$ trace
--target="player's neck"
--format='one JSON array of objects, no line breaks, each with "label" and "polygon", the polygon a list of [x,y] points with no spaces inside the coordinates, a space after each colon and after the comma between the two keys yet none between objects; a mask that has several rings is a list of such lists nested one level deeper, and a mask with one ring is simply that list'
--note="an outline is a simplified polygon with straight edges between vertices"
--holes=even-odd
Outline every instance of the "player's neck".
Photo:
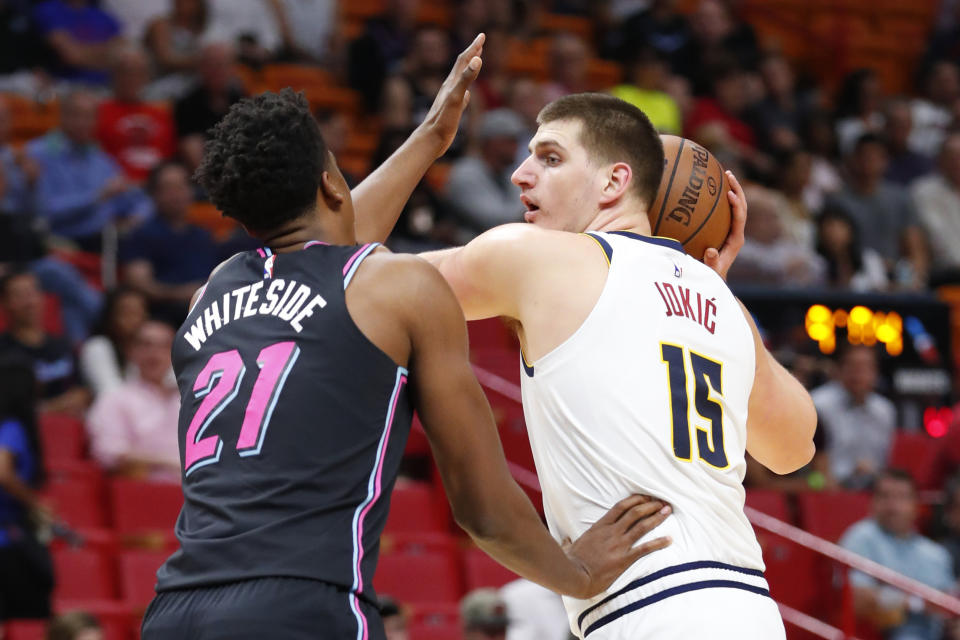
[{"label": "player's neck", "polygon": [[637,207],[628,207],[623,205],[600,209],[585,230],[592,231],[608,232],[617,231],[627,231],[647,236],[652,235],[649,221],[645,210]]},{"label": "player's neck", "polygon": [[271,233],[258,236],[258,239],[275,253],[282,253],[300,251],[306,242],[319,241],[336,245],[351,245],[357,242],[351,228],[349,232],[337,227],[334,220],[312,215],[310,218],[292,220]]}]

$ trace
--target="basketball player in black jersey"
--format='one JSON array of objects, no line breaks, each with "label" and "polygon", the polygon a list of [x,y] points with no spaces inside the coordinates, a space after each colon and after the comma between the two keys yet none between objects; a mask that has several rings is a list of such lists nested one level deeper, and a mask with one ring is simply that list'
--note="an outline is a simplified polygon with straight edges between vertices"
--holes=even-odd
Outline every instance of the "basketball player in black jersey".
[{"label": "basketball player in black jersey", "polygon": [[[144,640],[217,640],[329,638],[383,639],[372,582],[392,489],[415,408],[420,414],[457,521],[484,550],[515,572],[561,593],[587,598],[603,589],[639,557],[669,544],[662,538],[633,548],[634,543],[668,516],[669,506],[638,496],[627,498],[577,541],[561,549],[507,470],[490,410],[469,365],[465,324],[459,305],[439,273],[417,257],[394,255],[356,236],[380,231],[354,228],[354,201],[301,95],[286,90],[238,102],[214,131],[198,175],[214,203],[262,242],[262,248],[236,255],[219,266],[196,296],[175,340],[173,359],[182,398],[179,433],[185,503],[175,529],[181,547],[158,572],[157,595],[144,617]],[[450,143],[465,102],[465,91],[479,71],[481,38],[460,56],[427,121],[437,144],[436,158]],[[381,195],[381,206],[396,206],[403,193]],[[422,170],[414,166],[395,168],[397,172]]]}]

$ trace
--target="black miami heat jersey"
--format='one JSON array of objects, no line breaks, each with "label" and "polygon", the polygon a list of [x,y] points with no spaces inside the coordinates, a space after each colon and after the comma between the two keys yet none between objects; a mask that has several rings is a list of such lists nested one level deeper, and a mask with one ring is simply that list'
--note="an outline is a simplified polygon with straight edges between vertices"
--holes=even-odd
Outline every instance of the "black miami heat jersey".
[{"label": "black miami heat jersey", "polygon": [[361,262],[377,245],[342,247],[312,242],[299,252],[273,254],[265,248],[235,255],[211,277],[175,338],[173,361],[181,396],[179,435],[185,503],[175,526],[180,548],[158,571],[158,591],[214,585],[268,576],[310,578],[330,583],[354,594],[353,598],[372,598],[371,582],[393,487],[412,419],[407,373],[367,339],[352,321],[345,304],[345,291]]}]

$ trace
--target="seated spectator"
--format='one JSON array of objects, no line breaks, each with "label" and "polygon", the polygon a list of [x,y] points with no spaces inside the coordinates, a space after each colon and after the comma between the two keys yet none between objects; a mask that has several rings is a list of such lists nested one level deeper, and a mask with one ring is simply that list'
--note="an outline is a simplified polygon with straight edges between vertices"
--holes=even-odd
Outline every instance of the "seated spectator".
[{"label": "seated spectator", "polygon": [[561,597],[555,593],[533,582],[523,579],[518,579],[503,586],[499,593],[506,607],[506,614],[510,623],[507,630],[506,640],[567,640],[570,636],[570,627]]},{"label": "seated spectator", "polygon": [[21,150],[15,149],[9,144],[11,129],[13,124],[9,103],[0,95],[0,215],[28,215],[32,212],[31,187],[37,177],[38,169]]},{"label": "seated spectator", "polygon": [[460,616],[464,631],[463,640],[505,640],[510,622],[507,616],[506,604],[495,589],[484,588],[474,590],[466,595],[460,602]]},{"label": "seated spectator", "polygon": [[885,114],[884,139],[887,145],[889,161],[885,179],[890,182],[901,186],[908,187],[916,180],[930,173],[933,169],[933,162],[929,156],[922,155],[912,150],[909,146],[909,141],[913,127],[912,122],[912,114],[909,103],[903,99],[893,99],[886,105]]},{"label": "seated spectator", "polygon": [[812,286],[822,282],[825,270],[823,260],[808,247],[796,243],[784,233],[781,216],[786,208],[781,194],[764,188],[748,187],[748,197],[751,209],[746,225],[744,243],[737,260],[731,267],[729,278],[732,282],[781,287],[797,287]]},{"label": "seated spectator", "polygon": [[208,0],[210,11],[210,22],[204,38],[233,43],[236,47],[237,57],[240,62],[258,70],[267,62],[275,58],[282,46],[282,37],[277,14],[283,12],[283,5],[278,1],[248,0]]},{"label": "seated spectator", "polygon": [[816,243],[816,252],[825,259],[827,267],[827,284],[831,287],[859,292],[878,291],[886,290],[889,284],[884,260],[874,250],[863,247],[858,227],[852,219],[844,210],[835,208],[826,208],[817,220]]},{"label": "seated spectator", "polygon": [[[713,97],[704,97],[697,100],[685,124],[685,136],[700,141],[709,148],[713,149],[717,147],[728,148],[737,155],[745,158],[749,157],[756,148],[756,139],[752,129],[742,118],[749,104],[745,73],[740,68],[722,63],[714,67],[712,78]],[[704,130],[708,128],[712,132],[708,136]]]},{"label": "seated spectator", "polygon": [[363,34],[349,45],[348,58],[348,71],[349,85],[363,95],[366,108],[373,113],[382,107],[383,89],[388,75],[400,71],[399,67],[410,49],[415,35],[419,0],[390,0],[384,13],[373,18],[367,22]]},{"label": "seated spectator", "polygon": [[216,265],[217,248],[209,232],[187,221],[192,193],[186,168],[178,162],[167,162],[155,168],[148,179],[147,188],[156,208],[156,216],[121,240],[120,255],[126,284],[144,294],[150,302],[154,314],[176,325],[184,320],[191,296],[203,283]]},{"label": "seated spectator", "polygon": [[227,112],[230,106],[244,97],[245,93],[234,72],[235,52],[233,45],[221,42],[215,42],[204,46],[200,53],[199,72],[200,82],[188,93],[176,102],[174,108],[174,119],[179,140],[179,151],[191,172],[198,166],[203,152],[203,146],[207,133]]},{"label": "seated spectator", "polygon": [[938,60],[933,63],[925,70],[922,80],[924,95],[914,99],[911,104],[913,126],[910,139],[910,146],[913,151],[933,158],[941,147],[944,137],[954,118],[954,107],[960,96],[960,69],[956,61]]},{"label": "seated spectator", "polygon": [[951,565],[955,576],[960,576],[960,476],[956,476],[947,485],[945,489],[945,501],[942,518],[943,530],[943,537],[940,541],[950,554],[952,561]]},{"label": "seated spectator", "polygon": [[509,108],[521,118],[523,125],[523,129],[518,136],[517,141],[518,145],[515,165],[519,166],[529,155],[528,145],[538,129],[537,118],[546,103],[542,85],[528,78],[518,78],[513,83],[508,100]]},{"label": "seated spectator", "polygon": [[339,58],[340,39],[338,35],[338,3],[334,0],[272,0],[269,4],[272,9],[279,28],[282,42],[279,59],[311,64],[329,64]]},{"label": "seated spectator", "polygon": [[882,140],[874,134],[865,134],[858,141],[848,159],[849,180],[844,189],[828,198],[826,205],[844,210],[857,224],[864,246],[877,252],[885,261],[890,272],[896,269],[896,285],[905,288],[921,288],[925,285],[928,268],[928,254],[909,193],[902,188],[883,181],[887,166],[887,152]]},{"label": "seated spectator", "polygon": [[937,172],[916,182],[911,190],[920,222],[926,232],[926,237],[929,243],[933,268],[940,270],[960,270],[960,132],[953,132],[945,138],[938,158]]},{"label": "seated spectator", "polygon": [[800,133],[806,114],[811,109],[813,97],[799,90],[794,72],[788,60],[781,54],[772,54],[766,56],[760,63],[760,72],[766,96],[754,109],[755,117],[753,124],[757,139],[761,140],[764,148],[772,152],[783,152],[797,148],[800,143]]},{"label": "seated spectator", "polygon": [[164,13],[165,3],[155,2],[132,2],[128,0],[97,0],[97,6],[110,14],[120,23],[122,39],[126,42],[141,42],[148,24],[153,20]]},{"label": "seated spectator", "polygon": [[386,640],[409,640],[409,636],[406,618],[402,611],[395,600],[389,596],[380,594],[379,599],[379,604],[380,614],[384,627]]},{"label": "seated spectator", "polygon": [[[879,473],[874,482],[872,516],[855,524],[844,535],[840,542],[843,547],[895,571],[941,591],[951,591],[957,586],[949,553],[944,547],[917,533],[918,499],[913,479],[907,471],[889,469]],[[911,596],[858,571],[850,571],[850,578],[854,593],[854,606],[859,618],[866,620],[882,631],[888,640],[942,640],[943,621],[916,596]]]},{"label": "seated spectator", "polygon": [[160,74],[180,72],[193,73],[199,65],[200,39],[207,27],[208,9],[206,0],[169,0],[170,12],[154,19],[147,27],[144,38],[147,49],[156,63]]},{"label": "seated spectator", "polygon": [[398,129],[414,127],[422,122],[447,74],[450,55],[449,40],[446,31],[434,25],[426,25],[417,29],[410,51],[397,73],[388,78],[384,90],[384,99],[382,111],[384,126],[391,129]]},{"label": "seated spectator", "polygon": [[611,32],[606,48],[619,62],[626,63],[633,57],[635,43],[645,43],[657,51],[668,63],[672,69],[676,69],[681,56],[691,37],[691,30],[686,16],[677,9],[677,0],[652,0],[645,9],[635,13],[624,20],[618,32]]},{"label": "seated spectator", "polygon": [[832,121],[827,113],[821,110],[816,110],[807,115],[802,128],[803,147],[811,154],[810,178],[803,190],[804,203],[810,211],[816,213],[822,210],[827,195],[840,190],[843,186],[843,181],[837,167],[837,150],[836,137]]},{"label": "seated spectator", "polygon": [[138,374],[97,398],[86,417],[92,457],[104,468],[117,475],[166,482],[180,482],[180,458],[177,434],[180,398],[172,371],[171,352],[175,332],[168,324],[149,320],[140,327],[135,337],[129,356]]},{"label": "seated spectator", "polygon": [[113,47],[119,43],[121,26],[113,16],[99,8],[93,0],[46,0],[35,7],[33,17],[38,33],[53,54],[53,62],[49,69],[54,75],[66,81],[97,85],[106,85],[108,81],[107,71]]},{"label": "seated spectator", "polygon": [[116,160],[132,182],[142,183],[151,169],[161,161],[170,157],[175,152],[175,140],[174,127],[171,115],[167,108],[144,102],[142,94],[149,77],[149,60],[144,50],[134,47],[117,48],[113,68],[113,98],[101,102],[98,109],[97,138],[102,148]]},{"label": "seated spectator", "polygon": [[732,13],[728,4],[722,0],[700,0],[690,15],[691,36],[675,59],[674,72],[692,81],[694,95],[701,96],[708,94],[712,87],[713,62],[719,58],[731,59],[731,65],[741,69],[755,69],[759,58],[759,52],[755,33],[750,25],[737,19]]},{"label": "seated spectator", "polygon": [[845,77],[836,100],[837,106],[835,115],[836,123],[836,134],[840,152],[845,155],[850,153],[864,134],[880,134],[883,128],[884,120],[881,105],[882,96],[880,82],[875,70],[863,68],[851,72]]},{"label": "seated spectator", "polygon": [[520,189],[510,181],[517,152],[517,138],[524,128],[520,117],[506,108],[489,112],[484,117],[479,130],[480,152],[478,156],[467,156],[459,159],[453,164],[445,190],[445,199],[449,207],[455,212],[465,234],[470,237],[504,223],[522,221],[525,208],[520,199]]},{"label": "seated spectator", "polygon": [[14,91],[27,94],[35,94],[40,83],[34,72],[42,63],[42,50],[32,17],[32,3],[28,0],[3,0],[0,4],[0,91]]},{"label": "seated spectator", "polygon": [[135,374],[131,369],[127,356],[136,333],[147,318],[147,302],[145,296],[138,291],[127,288],[117,288],[108,294],[104,303],[101,319],[92,336],[85,341],[80,351],[79,363],[82,376],[95,398],[115,388]]},{"label": "seated spectator", "polygon": [[96,617],[84,611],[73,611],[59,615],[50,622],[47,628],[45,640],[105,640],[102,628]]},{"label": "seated spectator", "polygon": [[[509,51],[509,37],[507,31],[503,29],[486,30],[486,39],[484,44],[483,73],[475,80],[471,93],[471,100],[477,100],[477,109],[482,112],[506,107],[509,99],[512,85],[516,81],[510,74],[507,68]],[[455,51],[462,51],[469,43],[463,46],[456,45]],[[473,4],[477,4],[477,0],[468,0]]]},{"label": "seated spectator", "polygon": [[812,179],[813,158],[810,153],[800,148],[795,148],[780,154],[776,174],[778,178],[777,186],[784,198],[781,218],[786,236],[802,247],[813,247],[815,232],[814,216],[804,197],[805,192]]},{"label": "seated spectator", "polygon": [[548,57],[549,71],[549,79],[544,88],[544,96],[548,103],[564,95],[589,91],[588,75],[591,52],[588,44],[579,36],[569,33],[559,33],[552,38]]},{"label": "seated spectator", "polygon": [[892,402],[874,390],[878,380],[877,352],[871,347],[849,345],[841,353],[837,379],[813,390],[811,394],[820,419],[820,426],[825,432],[833,475],[837,482],[851,489],[865,489],[887,463],[895,430],[896,410]]},{"label": "seated spectator", "polygon": [[118,164],[95,144],[97,101],[93,94],[79,89],[65,97],[61,103],[60,128],[26,144],[26,155],[40,167],[34,189],[36,214],[47,221],[53,234],[70,239],[83,250],[99,251],[102,231],[109,224],[122,219],[141,219],[149,215],[149,202],[141,191],[133,187],[123,175]]},{"label": "seated spectator", "polygon": [[[341,157],[347,146],[348,139],[350,135],[350,121],[346,114],[342,111],[328,110],[324,109],[316,112],[315,117],[328,150],[337,158]],[[359,182],[358,178],[341,167],[339,167],[349,187],[353,189]]]},{"label": "seated spectator", "polygon": [[669,73],[669,69],[664,58],[653,48],[647,47],[638,52],[631,62],[629,68],[628,82],[617,86],[610,90],[611,94],[641,109],[648,117],[660,133],[680,135],[682,126],[680,110],[671,96],[664,91]]},{"label": "seated spectator", "polygon": [[15,268],[0,281],[0,304],[7,319],[8,330],[0,335],[0,354],[18,354],[32,363],[39,390],[40,403],[38,408],[42,411],[66,413],[81,417],[86,408],[89,397],[86,391],[77,384],[77,373],[71,346],[65,338],[48,335],[44,327],[44,300],[36,277],[28,271]]},{"label": "seated spectator", "polygon": [[0,438],[0,623],[9,618],[47,618],[50,614],[50,598],[53,585],[52,564],[47,548],[37,539],[34,518],[49,522],[52,516],[37,491],[44,479],[43,462],[36,422],[36,387],[30,362],[10,356],[0,356]]}]

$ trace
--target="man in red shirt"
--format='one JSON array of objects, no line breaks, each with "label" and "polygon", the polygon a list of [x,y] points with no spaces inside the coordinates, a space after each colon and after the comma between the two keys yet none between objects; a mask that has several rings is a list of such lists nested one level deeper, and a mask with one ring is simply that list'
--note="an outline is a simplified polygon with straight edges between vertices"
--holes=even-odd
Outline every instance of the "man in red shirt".
[{"label": "man in red shirt", "polygon": [[101,103],[98,116],[97,137],[103,149],[116,159],[129,179],[136,182],[145,180],[151,169],[163,160],[171,157],[175,149],[175,137],[171,114],[166,108],[142,101],[140,95],[149,78],[149,62],[144,51],[134,47],[128,47],[118,51],[113,70],[114,97]]}]

